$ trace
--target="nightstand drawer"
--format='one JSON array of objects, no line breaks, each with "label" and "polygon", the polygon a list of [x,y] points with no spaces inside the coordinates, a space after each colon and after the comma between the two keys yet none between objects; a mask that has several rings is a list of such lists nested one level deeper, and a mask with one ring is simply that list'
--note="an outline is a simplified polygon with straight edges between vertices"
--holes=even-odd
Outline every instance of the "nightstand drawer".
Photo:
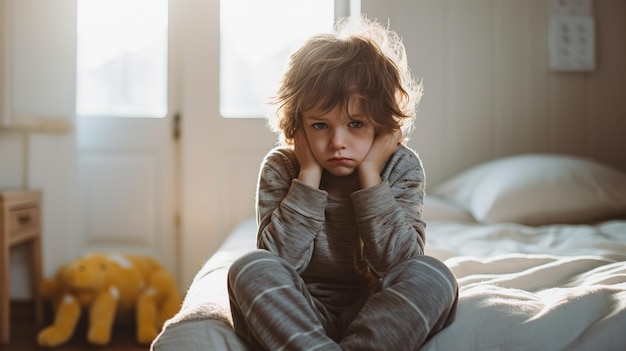
[{"label": "nightstand drawer", "polygon": [[29,207],[31,208],[13,209],[9,210],[8,215],[8,226],[7,231],[9,235],[9,240],[15,240],[22,236],[30,235],[40,230],[40,212],[38,207]]}]

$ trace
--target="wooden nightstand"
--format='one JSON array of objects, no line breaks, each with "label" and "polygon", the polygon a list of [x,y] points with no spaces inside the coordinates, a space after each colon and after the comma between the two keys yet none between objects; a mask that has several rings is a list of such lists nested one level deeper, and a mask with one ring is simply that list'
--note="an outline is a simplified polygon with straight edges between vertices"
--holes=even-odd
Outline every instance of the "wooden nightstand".
[{"label": "wooden nightstand", "polygon": [[0,192],[0,343],[8,343],[10,339],[10,286],[9,275],[10,249],[16,245],[29,244],[30,248],[31,268],[31,290],[35,301],[37,322],[42,323],[42,302],[38,292],[38,286],[42,278],[41,229],[41,192],[36,190],[7,190]]}]

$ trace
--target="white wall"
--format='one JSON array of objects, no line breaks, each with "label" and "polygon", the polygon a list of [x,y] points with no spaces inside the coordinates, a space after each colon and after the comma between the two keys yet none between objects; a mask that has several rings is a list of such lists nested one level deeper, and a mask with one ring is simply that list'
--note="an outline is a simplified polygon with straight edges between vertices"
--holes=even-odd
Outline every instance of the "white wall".
[{"label": "white wall", "polygon": [[[3,46],[1,64],[2,72],[2,84],[8,88],[0,94],[0,121],[11,121],[17,116],[28,116],[28,119],[15,119],[16,125],[35,123],[29,131],[11,130],[0,130],[0,188],[32,188],[41,189],[43,193],[42,218],[44,275],[52,275],[58,266],[72,255],[75,224],[73,213],[75,204],[74,189],[76,170],[75,135],[74,130],[54,131],[36,123],[49,121],[50,116],[63,119],[64,128],[72,125],[74,118],[75,84],[75,22],[76,0],[60,0],[52,2],[43,0],[1,0],[0,22],[3,26],[3,35],[10,40],[1,42]],[[11,255],[11,296],[19,298],[30,296],[32,292],[26,283],[28,268],[27,251],[18,245]]]},{"label": "white wall", "polygon": [[22,187],[24,179],[24,156],[24,137],[21,133],[13,131],[0,130],[0,189]]},{"label": "white wall", "polygon": [[579,73],[549,71],[547,53],[549,0],[400,0],[390,1],[362,0],[362,11],[381,21],[386,22],[404,38],[411,66],[418,77],[423,78],[425,89],[411,145],[419,151],[425,164],[429,184],[434,184],[472,165],[497,157],[528,152],[554,152],[586,156],[626,170],[626,140],[623,136],[626,129],[626,100],[623,96],[626,84],[626,0],[597,0],[593,2],[596,27],[596,71]]}]

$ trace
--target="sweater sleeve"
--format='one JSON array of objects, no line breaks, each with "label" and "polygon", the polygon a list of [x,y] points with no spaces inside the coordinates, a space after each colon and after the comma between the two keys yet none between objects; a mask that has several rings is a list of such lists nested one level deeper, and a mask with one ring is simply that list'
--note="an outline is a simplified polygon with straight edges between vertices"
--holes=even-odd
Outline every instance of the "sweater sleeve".
[{"label": "sweater sleeve", "polygon": [[306,185],[297,179],[297,162],[287,149],[273,151],[265,158],[260,171],[257,189],[257,221],[259,225],[257,240],[258,247],[275,253],[288,262],[300,273],[306,269],[310,261],[314,246],[314,240],[323,227],[325,218],[324,211],[327,200],[327,192]]},{"label": "sweater sleeve", "polygon": [[402,148],[394,154],[383,168],[383,182],[371,188],[359,190],[351,195],[355,211],[358,228],[363,244],[363,252],[364,258],[370,267],[378,276],[383,277],[393,267],[414,256],[423,254],[425,234],[425,223],[422,218],[422,207],[424,195],[424,174],[418,157],[410,150]]}]

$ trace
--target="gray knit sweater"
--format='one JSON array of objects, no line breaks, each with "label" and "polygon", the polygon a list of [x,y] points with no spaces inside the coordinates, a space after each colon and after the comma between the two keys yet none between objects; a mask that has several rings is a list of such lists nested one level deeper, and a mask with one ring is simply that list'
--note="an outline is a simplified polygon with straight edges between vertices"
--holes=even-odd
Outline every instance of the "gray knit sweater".
[{"label": "gray knit sweater", "polygon": [[297,179],[299,166],[293,149],[283,147],[275,148],[268,153],[261,166],[257,190],[257,220],[259,227],[257,242],[258,247],[274,252],[291,264],[304,280],[311,293],[331,311],[337,312],[357,299],[366,295],[369,289],[394,266],[413,256],[423,254],[425,235],[425,223],[422,218],[422,208],[424,193],[424,173],[420,159],[415,152],[401,145],[383,166],[381,172],[382,183],[373,187],[356,191],[347,199],[332,198],[326,191],[305,185]]}]

